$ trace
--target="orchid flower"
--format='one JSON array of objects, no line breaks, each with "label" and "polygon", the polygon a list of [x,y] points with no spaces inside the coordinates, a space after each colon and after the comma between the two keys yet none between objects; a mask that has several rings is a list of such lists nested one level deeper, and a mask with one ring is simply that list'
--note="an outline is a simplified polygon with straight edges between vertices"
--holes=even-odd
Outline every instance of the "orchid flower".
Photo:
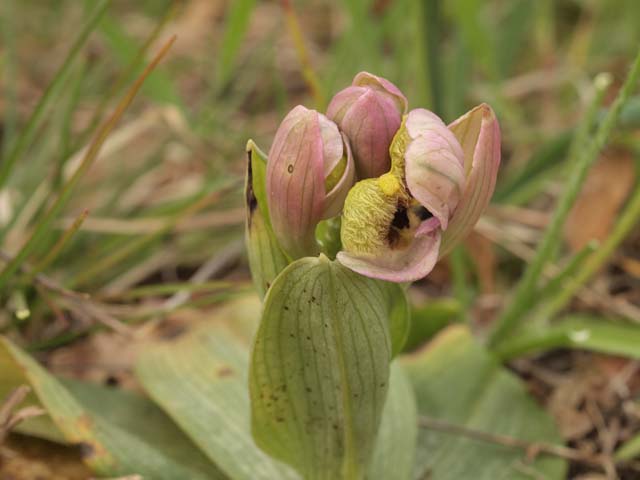
[{"label": "orchid flower", "polygon": [[488,204],[494,190],[500,159],[500,130],[493,109],[482,103],[447,126],[439,117],[426,109],[414,109],[406,115],[390,146],[391,169],[379,177],[366,179],[355,184],[346,198],[342,218],[341,237],[343,249],[337,256],[337,260],[352,270],[366,276],[396,282],[411,282],[426,276],[434,267],[438,259],[445,255],[469,233]]}]

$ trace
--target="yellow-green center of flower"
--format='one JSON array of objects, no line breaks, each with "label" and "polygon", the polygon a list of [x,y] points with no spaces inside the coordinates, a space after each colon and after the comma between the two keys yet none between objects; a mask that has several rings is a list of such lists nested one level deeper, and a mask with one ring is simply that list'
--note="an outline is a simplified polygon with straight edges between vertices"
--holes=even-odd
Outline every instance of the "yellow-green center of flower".
[{"label": "yellow-green center of flower", "polygon": [[412,240],[415,230],[422,220],[418,211],[420,207],[410,195],[405,183],[404,160],[404,153],[410,140],[405,125],[406,116],[389,149],[392,161],[391,170],[377,178],[366,179],[356,183],[349,192],[344,205],[341,232],[341,239],[344,250],[352,253],[368,255],[383,255],[389,251],[406,248]]},{"label": "yellow-green center of flower", "polygon": [[325,179],[325,191],[328,193],[332,191],[339,182],[343,175],[346,169],[347,165],[347,159],[344,155]]},{"label": "yellow-green center of flower", "polygon": [[377,179],[378,184],[381,190],[386,196],[390,197],[394,197],[401,191],[402,187],[400,180],[392,173],[390,172],[385,174],[384,174]]}]

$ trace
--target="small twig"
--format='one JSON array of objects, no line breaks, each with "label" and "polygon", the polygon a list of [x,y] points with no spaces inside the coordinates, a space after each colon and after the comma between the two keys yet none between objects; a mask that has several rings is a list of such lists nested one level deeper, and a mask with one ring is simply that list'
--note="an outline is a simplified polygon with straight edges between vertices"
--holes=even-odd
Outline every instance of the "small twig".
[{"label": "small twig", "polygon": [[542,442],[532,442],[505,435],[498,434],[476,430],[444,421],[427,417],[420,416],[418,420],[418,425],[422,428],[466,437],[475,440],[499,445],[511,448],[519,449],[524,451],[528,459],[533,459],[541,453],[558,457],[573,461],[584,463],[601,467],[612,460],[605,456],[597,454],[584,453],[578,450],[563,446]]},{"label": "small twig", "polygon": [[[81,293],[70,290],[60,285],[54,280],[40,272],[32,276],[35,283],[47,290],[61,295],[65,300],[68,305],[82,311],[88,316],[97,320],[104,325],[121,334],[130,336],[133,334],[132,329],[104,311],[90,300],[90,296],[85,293]],[[29,276],[33,273],[33,267],[23,262],[18,269]],[[10,263],[14,257],[6,252],[0,249],[0,260]]]},{"label": "small twig", "polygon": [[22,403],[30,391],[30,386],[22,385],[12,391],[0,406],[0,444],[2,443],[10,431],[23,421],[29,418],[39,416],[45,413],[41,408],[33,406],[23,408],[15,412],[14,411],[20,403]]}]

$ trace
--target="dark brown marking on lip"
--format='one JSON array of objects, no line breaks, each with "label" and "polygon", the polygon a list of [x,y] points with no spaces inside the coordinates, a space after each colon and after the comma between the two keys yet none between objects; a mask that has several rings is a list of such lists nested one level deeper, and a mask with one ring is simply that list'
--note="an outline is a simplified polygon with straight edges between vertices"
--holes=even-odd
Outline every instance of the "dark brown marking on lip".
[{"label": "dark brown marking on lip", "polygon": [[423,206],[418,206],[413,209],[414,212],[419,219],[423,221],[433,217],[433,214]]},{"label": "dark brown marking on lip", "polygon": [[408,214],[407,206],[402,201],[398,201],[397,207],[390,225],[387,232],[387,242],[390,248],[395,248],[399,243],[401,236],[400,231],[410,227],[410,220]]}]

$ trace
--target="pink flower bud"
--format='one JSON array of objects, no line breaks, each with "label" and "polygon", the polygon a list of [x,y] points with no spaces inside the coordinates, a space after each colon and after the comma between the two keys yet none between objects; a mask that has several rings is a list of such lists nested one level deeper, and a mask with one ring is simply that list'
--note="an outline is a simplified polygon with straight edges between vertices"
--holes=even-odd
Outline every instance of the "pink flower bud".
[{"label": "pink flower bud", "polygon": [[413,110],[407,115],[390,148],[393,157],[391,171],[379,178],[357,183],[346,201],[341,233],[344,250],[336,258],[347,267],[366,276],[397,282],[413,281],[428,275],[438,259],[450,251],[473,227],[488,204],[494,190],[500,159],[500,131],[496,117],[488,105],[482,104],[447,126],[434,113],[421,109]]},{"label": "pink flower bud", "polygon": [[348,142],[345,136],[340,134],[337,125],[318,112],[298,105],[285,117],[277,131],[268,158],[266,179],[267,199],[274,234],[287,254],[293,258],[318,254],[318,247],[315,237],[315,228],[321,220],[335,216],[341,212],[345,197],[355,180],[355,168]]},{"label": "pink flower bud", "polygon": [[407,111],[407,100],[397,87],[387,80],[365,72],[360,72],[354,79],[352,85],[336,94],[331,101],[327,110],[327,116],[338,124],[340,128],[349,138],[355,161],[357,174],[360,179],[380,176],[389,169],[391,160],[389,153],[389,147],[393,137],[401,124],[402,116]]}]

